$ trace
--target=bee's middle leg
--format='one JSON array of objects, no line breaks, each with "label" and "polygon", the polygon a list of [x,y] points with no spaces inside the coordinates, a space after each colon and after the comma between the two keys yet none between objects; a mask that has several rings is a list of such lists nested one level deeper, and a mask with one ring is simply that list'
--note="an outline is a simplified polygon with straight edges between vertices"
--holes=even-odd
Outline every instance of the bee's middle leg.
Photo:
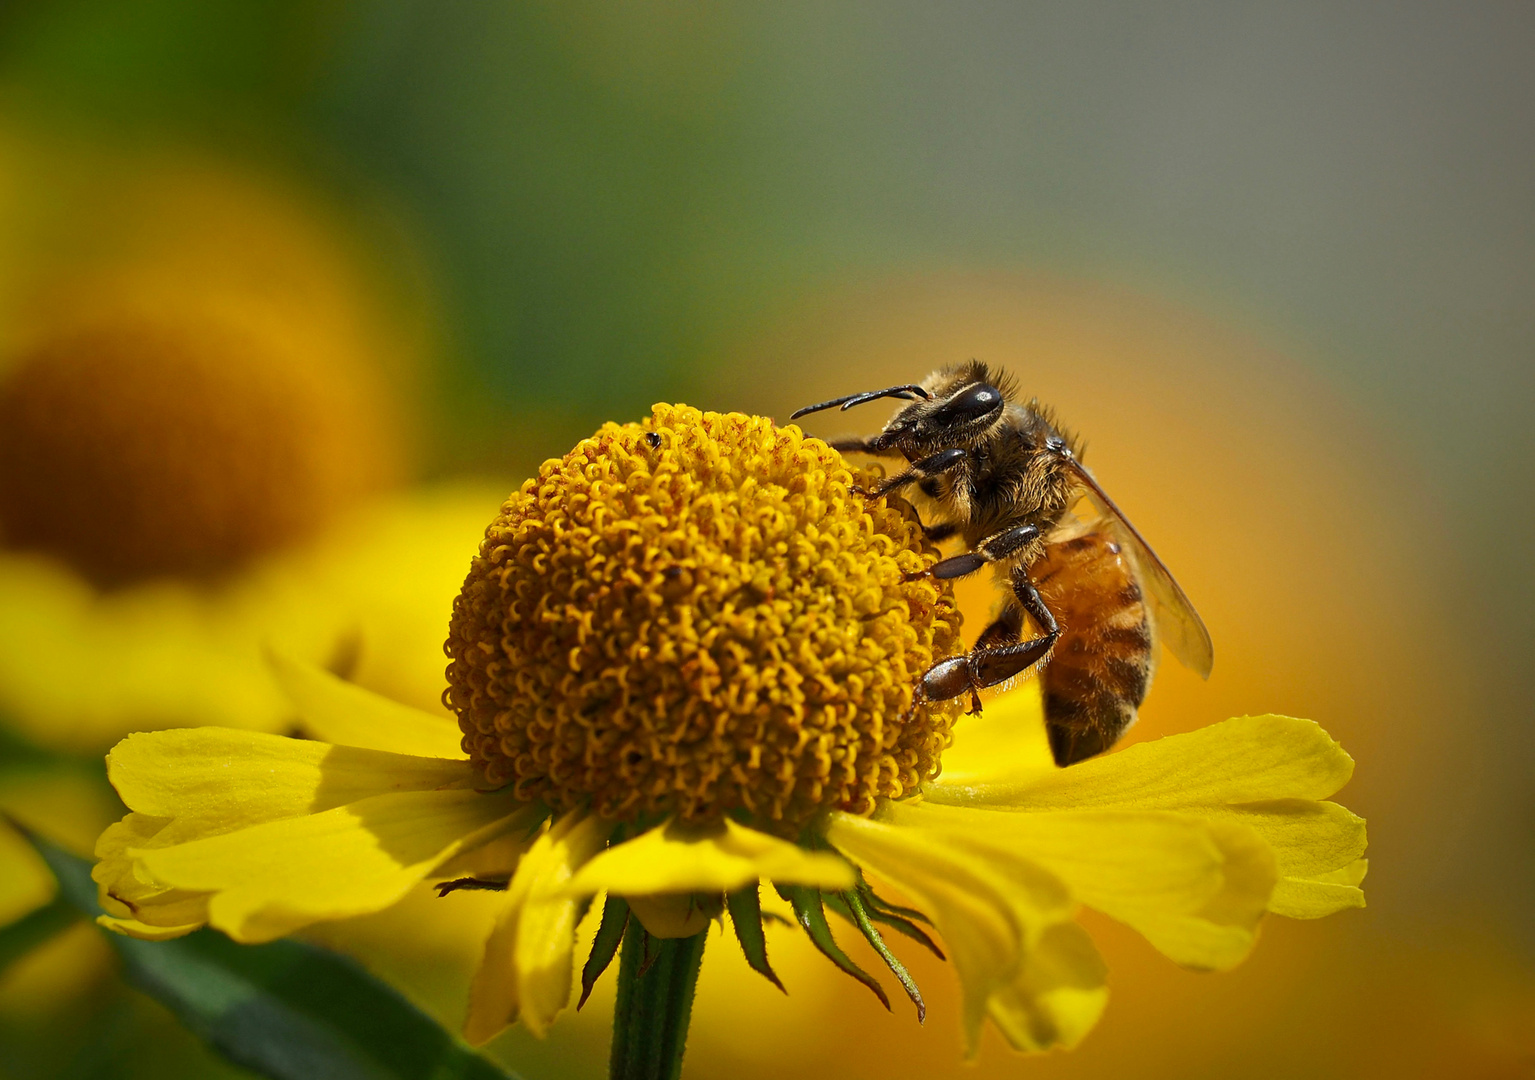
[{"label": "bee's middle leg", "polygon": [[932,566],[928,572],[937,579],[946,580],[967,576],[985,566],[1009,557],[1040,536],[1040,530],[1036,525],[1026,524],[1001,531],[982,540],[973,551],[961,553],[939,561]]},{"label": "bee's middle leg", "polygon": [[[925,672],[918,686],[913,706],[924,701],[947,700],[970,691],[973,714],[982,711],[978,691],[1012,679],[1045,658],[1053,647],[1060,634],[1059,624],[1031,582],[1026,567],[1013,569],[1011,581],[1016,607],[1010,603],[1000,617],[986,629],[968,653],[938,662]],[[1020,641],[1025,613],[1045,632],[1041,637]]]}]

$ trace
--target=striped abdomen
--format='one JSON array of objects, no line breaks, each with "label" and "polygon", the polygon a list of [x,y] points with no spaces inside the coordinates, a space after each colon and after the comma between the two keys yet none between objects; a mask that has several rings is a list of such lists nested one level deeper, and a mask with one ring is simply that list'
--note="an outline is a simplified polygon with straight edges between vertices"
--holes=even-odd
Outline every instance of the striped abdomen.
[{"label": "striped abdomen", "polygon": [[1140,585],[1128,555],[1107,531],[1097,530],[1049,544],[1044,557],[1029,568],[1034,583],[1062,630],[1042,675],[1048,736],[1056,762],[1064,767],[1110,748],[1132,723],[1149,686],[1154,660],[1152,627]]}]

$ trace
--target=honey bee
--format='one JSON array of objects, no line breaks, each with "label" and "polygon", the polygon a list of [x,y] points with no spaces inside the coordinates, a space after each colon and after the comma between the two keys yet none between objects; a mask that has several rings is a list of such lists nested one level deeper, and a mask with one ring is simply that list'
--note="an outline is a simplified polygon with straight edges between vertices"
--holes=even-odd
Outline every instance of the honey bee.
[{"label": "honey bee", "polygon": [[[913,487],[929,512],[923,531],[933,542],[959,536],[967,550],[937,562],[929,572],[938,579],[956,579],[992,565],[1005,594],[1000,611],[968,653],[940,661],[926,671],[916,687],[913,706],[970,693],[972,711],[980,711],[979,690],[1004,683],[1040,664],[1048,737],[1055,761],[1064,767],[1112,747],[1133,722],[1154,670],[1158,639],[1185,665],[1206,678],[1214,661],[1211,639],[1200,617],[1167,568],[1079,460],[1079,444],[1036,399],[1016,405],[1010,379],[975,361],[938,370],[920,382],[839,398],[797,410],[790,419],[885,398],[908,401],[876,436],[830,441],[839,451],[905,458],[906,466],[865,493],[875,498]],[[1083,517],[1072,512],[1085,497],[1092,511]]]}]

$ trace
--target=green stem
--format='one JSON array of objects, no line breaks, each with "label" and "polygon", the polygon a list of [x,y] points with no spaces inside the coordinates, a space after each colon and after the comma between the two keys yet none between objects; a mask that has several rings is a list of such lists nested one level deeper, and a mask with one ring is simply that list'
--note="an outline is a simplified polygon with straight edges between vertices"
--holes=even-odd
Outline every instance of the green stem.
[{"label": "green stem", "polygon": [[622,943],[610,1065],[610,1080],[679,1080],[694,994],[707,936],[707,930],[687,939],[658,939],[651,936],[632,918]]}]

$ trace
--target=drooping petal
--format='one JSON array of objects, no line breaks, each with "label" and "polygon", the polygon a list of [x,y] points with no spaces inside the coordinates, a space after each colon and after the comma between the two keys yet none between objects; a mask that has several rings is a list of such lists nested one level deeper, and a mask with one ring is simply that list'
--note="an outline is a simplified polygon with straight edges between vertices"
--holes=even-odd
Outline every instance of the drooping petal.
[{"label": "drooping petal", "polygon": [[1315,722],[1276,715],[1235,718],[1194,731],[1128,747],[1022,783],[1006,779],[957,787],[939,781],[923,790],[928,801],[991,805],[1023,810],[1116,808],[1175,809],[1288,799],[1324,800],[1344,785],[1352,775],[1353,761]]},{"label": "drooping petal", "polygon": [[97,925],[124,935],[150,941],[161,941],[170,940],[190,934],[206,925],[206,919],[191,922],[164,926],[142,922],[132,918],[121,918],[109,915],[101,915],[96,918]]},{"label": "drooping petal", "polygon": [[279,684],[292,701],[304,726],[313,736],[328,743],[431,758],[466,759],[461,746],[462,732],[449,719],[417,710],[374,693],[313,666],[300,663],[278,650],[268,649],[268,661]]},{"label": "drooping petal", "polygon": [[168,887],[143,880],[140,876],[130,849],[157,845],[170,820],[131,812],[124,819],[109,826],[98,840],[96,847],[98,862],[91,873],[98,886],[98,900],[106,914],[98,919],[101,924],[116,931],[155,940],[182,935],[206,923],[208,893]]},{"label": "drooping petal", "polygon": [[1351,908],[1361,908],[1365,906],[1364,892],[1359,887],[1367,871],[1368,860],[1362,858],[1340,869],[1308,878],[1296,877],[1284,877],[1280,879],[1270,903],[1270,911],[1291,918],[1306,919],[1318,918]]},{"label": "drooping petal", "polygon": [[194,728],[135,734],[120,742],[108,756],[108,777],[130,809],[152,816],[176,819],[179,840],[221,833],[261,823],[327,810],[384,793],[473,787],[475,780],[469,761],[417,757],[230,729]]},{"label": "drooping petal", "polygon": [[921,827],[904,827],[835,812],[828,820],[827,837],[836,847],[907,894],[932,919],[951,956],[963,990],[962,1026],[969,1055],[978,1049],[980,1027],[995,997],[1016,991],[1025,972],[1030,952],[1048,927],[1070,920],[1074,908],[1068,892],[1058,880],[1031,863],[996,852],[987,857],[945,844],[941,836]]},{"label": "drooping petal", "polygon": [[688,826],[674,820],[608,849],[581,869],[568,886],[573,895],[590,895],[603,890],[626,897],[660,893],[729,892],[761,879],[841,890],[854,885],[854,870],[834,853],[811,851],[727,819],[712,826]]},{"label": "drooping petal", "polygon": [[1029,953],[1022,972],[1015,980],[992,995],[986,1011],[1015,1050],[1036,1052],[1058,1047],[1069,1049],[1076,1046],[1095,1025],[1107,1003],[1106,967],[1087,933],[1075,923],[1056,923],[1045,928]]},{"label": "drooping petal", "polygon": [[1143,908],[1116,912],[1104,906],[1105,913],[1117,917],[1143,934],[1154,947],[1176,962],[1198,969],[1228,970],[1245,959],[1256,943],[1257,928],[1276,887],[1277,875],[1272,851],[1250,828],[1212,820],[1204,822],[1219,851],[1222,867],[1221,888],[1203,905],[1191,913]]},{"label": "drooping petal", "polygon": [[614,826],[582,811],[572,811],[556,822],[534,842],[520,862],[506,894],[504,905],[486,946],[484,958],[472,981],[463,1037],[473,1045],[481,1045],[519,1018],[536,1034],[541,1036],[568,1002],[572,988],[575,927],[586,902],[566,889],[574,873],[603,847]]},{"label": "drooping petal", "polygon": [[986,859],[1000,853],[1041,866],[1063,882],[1077,899],[1137,929],[1158,949],[1181,964],[1202,968],[1228,969],[1245,957],[1254,943],[1257,923],[1265,911],[1277,878],[1273,854],[1254,831],[1240,824],[1166,811],[1053,811],[1022,813],[944,805],[907,804],[889,807],[888,818],[894,825],[925,830],[949,847],[971,851]]},{"label": "drooping petal", "polygon": [[208,902],[209,922],[241,942],[268,941],[315,921],[361,915],[392,905],[448,857],[511,829],[532,810],[505,794],[487,794],[471,790],[406,791],[377,795],[315,814],[277,820],[168,847],[129,848],[139,870],[160,885],[213,894]]}]

